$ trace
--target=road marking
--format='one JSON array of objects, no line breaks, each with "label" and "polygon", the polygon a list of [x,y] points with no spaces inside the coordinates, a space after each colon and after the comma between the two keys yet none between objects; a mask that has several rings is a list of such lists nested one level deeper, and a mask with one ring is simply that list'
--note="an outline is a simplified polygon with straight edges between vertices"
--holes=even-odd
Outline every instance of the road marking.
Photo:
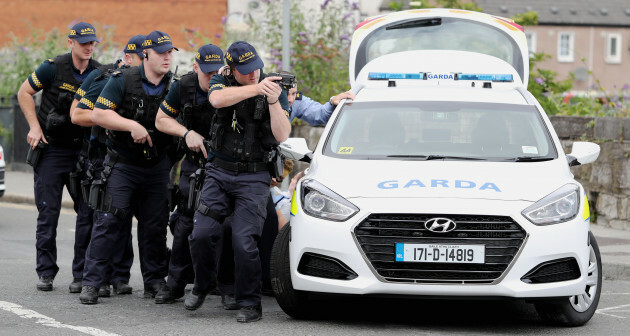
[{"label": "road marking", "polygon": [[13,313],[22,318],[29,319],[35,319],[36,323],[51,327],[69,329],[95,336],[118,336],[120,335],[107,332],[96,328],[90,327],[76,326],[64,324],[59,322],[54,319],[38,313],[38,312],[24,308],[20,305],[13,303],[4,301],[0,301],[0,309]]},{"label": "road marking", "polygon": [[596,313],[609,316],[619,318],[624,319],[627,317],[621,316],[620,316],[608,313],[604,313],[604,311],[611,311],[616,313],[619,312],[627,312],[624,310],[615,310],[621,308],[630,307],[630,304],[626,304],[624,305],[623,305],[611,307],[599,309],[596,310]]}]

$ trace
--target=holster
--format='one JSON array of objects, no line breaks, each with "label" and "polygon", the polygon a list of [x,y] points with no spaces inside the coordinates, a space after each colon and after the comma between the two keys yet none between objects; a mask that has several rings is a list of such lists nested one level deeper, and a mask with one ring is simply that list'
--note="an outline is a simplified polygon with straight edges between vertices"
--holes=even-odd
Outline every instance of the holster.
[{"label": "holster", "polygon": [[189,180],[190,184],[189,191],[187,209],[196,209],[199,202],[201,191],[205,177],[205,169],[199,168],[194,173],[190,175]]},{"label": "holster", "polygon": [[182,196],[181,192],[178,185],[172,183],[168,183],[167,188],[167,198],[169,209],[172,212],[175,208],[180,203]]},{"label": "holster", "polygon": [[106,192],[106,182],[101,179],[97,180],[94,180],[91,185],[90,188],[88,206],[93,210],[102,210],[105,204],[104,204]]},{"label": "holster", "polygon": [[84,201],[87,205],[89,203],[89,199],[91,188],[92,183],[94,179],[93,172],[93,167],[91,163],[90,162],[88,170],[86,172],[86,177],[85,179],[81,181],[81,193]]},{"label": "holster", "polygon": [[82,183],[81,179],[83,170],[83,166],[85,162],[85,156],[80,155],[78,160],[73,171],[69,173],[69,179],[68,190],[73,199],[75,199],[82,196],[82,188],[81,183]]},{"label": "holster", "polygon": [[279,147],[275,146],[267,153],[267,163],[269,171],[271,177],[276,179],[277,182],[282,182],[283,178],[282,177],[284,170],[284,156],[280,151]]},{"label": "holster", "polygon": [[26,160],[26,163],[30,165],[35,169],[40,159],[42,153],[48,146],[47,144],[41,141],[37,145],[34,150],[31,146],[29,149]]}]

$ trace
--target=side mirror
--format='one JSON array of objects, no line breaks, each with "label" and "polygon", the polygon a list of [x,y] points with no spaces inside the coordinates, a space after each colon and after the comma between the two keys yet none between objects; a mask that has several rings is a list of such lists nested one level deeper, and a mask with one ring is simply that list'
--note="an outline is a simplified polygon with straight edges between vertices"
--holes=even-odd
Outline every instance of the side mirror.
[{"label": "side mirror", "polygon": [[312,152],[308,149],[306,141],[304,138],[289,138],[284,142],[279,145],[281,151],[285,156],[287,158],[299,161],[310,163],[312,158]]},{"label": "side mirror", "polygon": [[574,166],[591,163],[595,161],[598,157],[600,152],[600,146],[594,143],[588,142],[574,142],[572,148],[572,152],[566,156],[570,167],[571,166]]}]

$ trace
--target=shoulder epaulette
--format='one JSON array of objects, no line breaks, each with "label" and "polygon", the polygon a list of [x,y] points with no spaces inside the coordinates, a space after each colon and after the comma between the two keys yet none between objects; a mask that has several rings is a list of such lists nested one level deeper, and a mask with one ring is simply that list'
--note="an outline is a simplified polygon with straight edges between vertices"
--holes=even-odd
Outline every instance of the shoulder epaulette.
[{"label": "shoulder epaulette", "polygon": [[302,100],[303,94],[302,92],[297,92],[296,95],[296,100]]},{"label": "shoulder epaulette", "polygon": [[122,71],[120,70],[116,70],[112,72],[112,76],[115,77],[120,76],[118,75],[122,74]]},{"label": "shoulder epaulette", "polygon": [[54,59],[50,59],[50,57],[47,61],[50,63],[54,63]]}]

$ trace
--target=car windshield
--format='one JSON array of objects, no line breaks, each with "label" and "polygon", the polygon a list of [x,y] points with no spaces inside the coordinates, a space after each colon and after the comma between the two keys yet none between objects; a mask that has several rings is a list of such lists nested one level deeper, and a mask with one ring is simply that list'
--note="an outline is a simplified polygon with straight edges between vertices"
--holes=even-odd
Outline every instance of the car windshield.
[{"label": "car windshield", "polygon": [[474,21],[454,18],[436,18],[432,19],[411,20],[404,22],[399,22],[377,29],[364,40],[358,50],[355,69],[355,78],[366,64],[378,57],[397,52],[417,50],[454,50],[475,52],[497,57],[512,65],[523,79],[524,73],[523,59],[519,48],[512,38],[502,31],[487,24],[478,23]]},{"label": "car windshield", "polygon": [[550,138],[549,132],[535,107],[522,105],[439,101],[441,102],[404,102],[352,103],[344,106],[327,138],[323,155],[351,159],[414,160],[477,160],[500,161],[542,161],[557,158],[557,154]]}]

